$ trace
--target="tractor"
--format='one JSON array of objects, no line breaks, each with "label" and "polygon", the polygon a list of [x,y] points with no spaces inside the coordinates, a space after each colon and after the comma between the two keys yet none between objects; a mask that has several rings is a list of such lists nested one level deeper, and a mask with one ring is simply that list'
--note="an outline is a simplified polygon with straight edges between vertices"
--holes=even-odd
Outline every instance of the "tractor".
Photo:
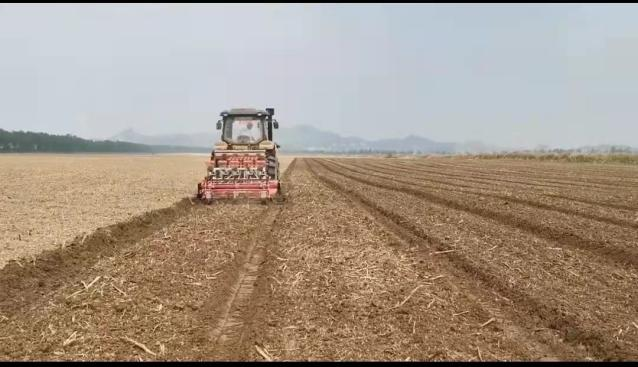
[{"label": "tractor", "polygon": [[222,130],[221,141],[215,144],[207,164],[207,175],[198,185],[197,192],[197,198],[209,204],[218,199],[239,198],[259,199],[263,202],[273,201],[282,201],[278,155],[279,145],[273,141],[273,129],[278,129],[278,122],[273,119],[274,109],[269,107],[264,110],[249,108],[236,108],[220,112],[221,119],[217,123],[217,129]]}]

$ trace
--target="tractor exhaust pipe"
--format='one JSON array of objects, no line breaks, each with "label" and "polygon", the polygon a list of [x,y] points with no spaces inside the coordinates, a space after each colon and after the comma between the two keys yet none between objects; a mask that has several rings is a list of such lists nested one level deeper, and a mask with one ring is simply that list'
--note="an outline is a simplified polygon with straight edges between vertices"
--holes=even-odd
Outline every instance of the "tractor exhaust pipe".
[{"label": "tractor exhaust pipe", "polygon": [[266,112],[268,113],[268,118],[267,116],[268,121],[267,130],[268,140],[271,141],[273,140],[273,116],[275,112],[274,108],[266,108]]}]

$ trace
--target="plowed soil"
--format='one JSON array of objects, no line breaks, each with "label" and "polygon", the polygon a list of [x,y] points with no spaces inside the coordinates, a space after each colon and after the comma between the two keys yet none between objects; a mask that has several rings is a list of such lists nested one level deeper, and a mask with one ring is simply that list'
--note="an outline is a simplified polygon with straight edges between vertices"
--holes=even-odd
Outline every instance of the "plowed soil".
[{"label": "plowed soil", "polygon": [[638,360],[638,169],[629,166],[455,159],[308,158],[297,158],[284,173],[285,202],[266,205],[242,201],[203,205],[187,197],[167,208],[159,208],[73,239],[64,249],[54,249],[10,263],[0,270],[0,360],[579,360]]},{"label": "plowed soil", "polygon": [[22,257],[30,258],[45,250],[64,247],[77,235],[89,235],[98,228],[122,221],[126,221],[145,212],[167,207],[184,197],[190,195],[204,171],[206,155],[126,155],[2,154],[0,158],[0,210],[3,214],[0,224],[0,269],[10,260]]},{"label": "plowed soil", "polygon": [[[0,210],[3,215],[0,221],[0,269],[10,260],[24,257],[31,261],[35,255],[45,250],[65,247],[78,235],[89,235],[99,228],[118,222],[127,221],[146,212],[167,207],[187,196],[192,195],[194,189],[205,173],[205,162],[208,158],[207,154],[174,155],[170,154],[147,155],[95,154],[88,155],[72,154],[1,154],[0,159]],[[292,158],[284,156],[279,160],[283,171]]]}]

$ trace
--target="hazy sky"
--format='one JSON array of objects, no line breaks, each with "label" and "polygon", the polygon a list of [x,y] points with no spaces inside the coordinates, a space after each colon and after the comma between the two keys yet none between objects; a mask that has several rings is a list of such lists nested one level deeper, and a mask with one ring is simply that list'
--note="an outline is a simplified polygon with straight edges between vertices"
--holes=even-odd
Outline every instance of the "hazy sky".
[{"label": "hazy sky", "polygon": [[91,138],[104,138],[130,127],[142,133],[217,132],[213,127],[221,110],[232,107],[274,107],[281,125],[309,124],[345,135],[356,135],[368,138],[397,137],[414,134],[441,141],[479,140],[504,146],[531,147],[541,144],[568,147],[587,144],[617,143],[638,146],[638,5],[525,5],[339,4],[180,5],[158,4],[28,5],[0,5],[0,128],[69,133]]}]

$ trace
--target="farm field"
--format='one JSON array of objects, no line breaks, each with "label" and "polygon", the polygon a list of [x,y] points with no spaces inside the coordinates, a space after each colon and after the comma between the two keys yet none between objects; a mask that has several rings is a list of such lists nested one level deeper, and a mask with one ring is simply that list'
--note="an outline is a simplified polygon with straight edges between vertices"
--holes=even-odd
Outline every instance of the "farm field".
[{"label": "farm field", "polygon": [[[4,213],[0,225],[0,269],[11,259],[34,256],[43,250],[63,247],[77,235],[90,233],[98,228],[129,219],[147,211],[164,208],[185,197],[192,196],[198,182],[204,176],[206,155],[113,155],[93,154],[89,155],[39,154],[2,154],[0,158],[0,211]],[[283,158],[282,167],[290,160]]]},{"label": "farm field", "polygon": [[[68,212],[86,210],[111,219],[67,233],[69,246],[40,253],[49,237],[43,237],[38,248],[25,253],[21,262],[10,261],[0,272],[0,360],[532,360],[637,360],[638,356],[638,172],[634,166],[500,160],[303,157],[285,159],[284,189],[287,199],[281,206],[228,201],[207,206],[187,200],[203,170],[202,157],[172,157],[153,163],[166,174],[153,173],[173,186],[153,208],[147,203],[116,212],[114,204],[98,208],[86,198],[67,207]],[[119,202],[135,180],[144,180],[142,172],[122,172],[111,181],[110,203]],[[32,198],[31,207],[13,205],[53,231],[60,225],[41,218],[57,215],[54,208],[38,208]],[[87,172],[100,172],[99,164],[89,160],[83,163]],[[13,168],[13,177],[24,177],[26,169]],[[16,178],[9,194],[21,191]],[[82,170],[71,163],[65,168],[65,172]],[[112,162],[113,172],[125,162]],[[73,185],[57,183],[70,191]]]}]

